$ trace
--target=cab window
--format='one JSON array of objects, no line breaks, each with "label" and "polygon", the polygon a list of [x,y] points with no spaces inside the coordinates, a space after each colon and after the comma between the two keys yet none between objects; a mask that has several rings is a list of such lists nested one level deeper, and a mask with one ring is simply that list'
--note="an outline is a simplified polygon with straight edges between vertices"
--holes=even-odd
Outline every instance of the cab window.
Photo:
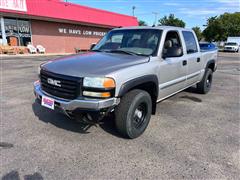
[{"label": "cab window", "polygon": [[183,55],[182,52],[182,45],[178,32],[174,31],[169,31],[166,36],[164,43],[162,54],[163,54],[163,57],[179,57]]},{"label": "cab window", "polygon": [[198,50],[196,40],[192,32],[188,31],[183,31],[183,35],[185,42],[187,50],[187,54],[190,54],[198,52]]}]

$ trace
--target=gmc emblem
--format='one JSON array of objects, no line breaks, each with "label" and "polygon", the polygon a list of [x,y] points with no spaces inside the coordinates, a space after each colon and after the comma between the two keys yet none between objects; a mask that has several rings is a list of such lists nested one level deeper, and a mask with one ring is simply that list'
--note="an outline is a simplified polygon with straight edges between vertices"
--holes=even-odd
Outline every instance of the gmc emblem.
[{"label": "gmc emblem", "polygon": [[50,84],[56,86],[61,87],[61,81],[57,80],[54,80],[50,78],[47,79],[48,84]]}]

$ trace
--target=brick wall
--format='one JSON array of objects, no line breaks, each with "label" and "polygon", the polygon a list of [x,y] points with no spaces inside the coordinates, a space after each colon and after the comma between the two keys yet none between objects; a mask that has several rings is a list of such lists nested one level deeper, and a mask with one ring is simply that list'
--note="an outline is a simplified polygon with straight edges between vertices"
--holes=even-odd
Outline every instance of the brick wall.
[{"label": "brick wall", "polygon": [[102,38],[103,34],[110,30],[110,29],[94,27],[78,25],[69,24],[63,23],[51,22],[35,20],[31,20],[32,36],[32,42],[34,46],[39,45],[45,46],[47,54],[48,53],[73,53],[75,52],[75,48],[85,49],[89,49],[90,45],[97,42]]}]

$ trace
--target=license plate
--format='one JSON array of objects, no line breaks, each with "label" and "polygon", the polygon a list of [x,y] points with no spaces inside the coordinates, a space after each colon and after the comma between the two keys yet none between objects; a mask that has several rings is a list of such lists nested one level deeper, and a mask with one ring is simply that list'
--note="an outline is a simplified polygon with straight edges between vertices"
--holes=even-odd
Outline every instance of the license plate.
[{"label": "license plate", "polygon": [[54,103],[55,105],[54,99],[44,96],[42,98],[41,105],[50,109],[54,110]]}]

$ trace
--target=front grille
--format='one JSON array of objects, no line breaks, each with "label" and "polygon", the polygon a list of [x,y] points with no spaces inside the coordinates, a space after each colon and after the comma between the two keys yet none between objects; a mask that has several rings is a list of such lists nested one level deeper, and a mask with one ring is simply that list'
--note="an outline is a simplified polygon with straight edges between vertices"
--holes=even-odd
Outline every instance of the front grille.
[{"label": "front grille", "polygon": [[226,49],[230,49],[229,50],[233,48],[231,47],[226,47]]},{"label": "front grille", "polygon": [[[80,94],[80,87],[82,83],[82,78],[73,77],[69,76],[61,75],[41,70],[40,76],[41,86],[42,90],[49,94],[60,98],[72,100],[72,99],[76,99]],[[59,87],[53,84],[48,83],[48,79],[50,79],[54,81],[58,81],[61,87]]]}]

